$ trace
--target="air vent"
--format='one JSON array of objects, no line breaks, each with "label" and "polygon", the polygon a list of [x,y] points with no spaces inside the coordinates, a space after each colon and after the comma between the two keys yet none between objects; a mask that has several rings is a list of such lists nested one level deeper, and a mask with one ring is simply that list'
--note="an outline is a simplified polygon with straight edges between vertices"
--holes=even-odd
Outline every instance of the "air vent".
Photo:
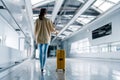
[{"label": "air vent", "polygon": [[0,6],[0,9],[6,9],[2,6]]},{"label": "air vent", "polygon": [[15,31],[20,31],[20,29],[15,29]]}]

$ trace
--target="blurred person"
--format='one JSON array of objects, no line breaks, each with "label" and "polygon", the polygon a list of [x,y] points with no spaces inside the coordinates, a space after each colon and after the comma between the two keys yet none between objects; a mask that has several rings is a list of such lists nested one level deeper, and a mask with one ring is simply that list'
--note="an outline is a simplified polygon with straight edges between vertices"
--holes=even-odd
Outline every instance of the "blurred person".
[{"label": "blurred person", "polygon": [[36,20],[35,25],[35,31],[34,31],[36,43],[37,43],[39,50],[40,53],[39,54],[40,64],[41,72],[44,72],[45,69],[44,69],[47,57],[47,53],[49,44],[51,39],[51,34],[52,32],[56,32],[55,28],[51,20],[48,19],[44,16],[47,14],[47,10],[45,8],[41,8],[39,16],[40,17]]}]

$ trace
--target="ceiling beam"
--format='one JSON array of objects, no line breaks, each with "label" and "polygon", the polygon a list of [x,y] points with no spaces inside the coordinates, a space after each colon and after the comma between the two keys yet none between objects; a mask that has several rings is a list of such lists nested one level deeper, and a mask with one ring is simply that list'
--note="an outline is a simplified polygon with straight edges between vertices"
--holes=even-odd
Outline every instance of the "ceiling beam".
[{"label": "ceiling beam", "polygon": [[51,19],[54,23],[55,17],[56,19],[57,14],[59,11],[59,10],[61,7],[64,1],[65,0],[56,0],[54,9],[53,10]]},{"label": "ceiling beam", "polygon": [[65,31],[77,18],[90,7],[95,1],[96,0],[88,0],[81,9],[81,6],[78,11],[75,15],[68,23],[58,34],[52,41],[53,42],[60,34],[61,36],[61,33]]},{"label": "ceiling beam", "polygon": [[79,30],[75,32],[71,35],[66,37],[66,38],[61,41],[63,41],[69,38],[70,38],[75,35],[81,31],[86,29],[92,25],[93,23],[97,23],[99,21],[103,19],[107,16],[109,16],[114,13],[118,12],[120,8],[120,3],[118,3],[118,4],[103,14],[97,17],[99,18],[96,19],[92,22],[86,25],[82,28]]},{"label": "ceiling beam", "polygon": [[34,8],[47,4],[51,2],[54,2],[56,0],[46,0],[41,2],[40,2],[32,6],[32,8]]},{"label": "ceiling beam", "polygon": [[94,6],[92,6],[92,8],[100,13],[103,13],[103,11],[98,8]]}]

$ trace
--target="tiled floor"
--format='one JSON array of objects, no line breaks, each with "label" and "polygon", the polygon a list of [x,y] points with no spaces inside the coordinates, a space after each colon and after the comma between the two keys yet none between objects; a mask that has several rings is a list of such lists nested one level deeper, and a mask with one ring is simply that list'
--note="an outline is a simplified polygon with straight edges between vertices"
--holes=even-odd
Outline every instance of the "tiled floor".
[{"label": "tiled floor", "polygon": [[66,72],[64,73],[60,71],[61,72],[56,72],[56,63],[55,59],[48,59],[47,61],[46,72],[43,74],[41,74],[39,67],[39,61],[37,60],[33,60],[26,62],[27,63],[23,65],[14,71],[12,71],[12,72],[1,79],[0,80],[120,80],[120,62],[106,61],[99,61],[91,60],[75,59],[67,59],[66,62]]}]

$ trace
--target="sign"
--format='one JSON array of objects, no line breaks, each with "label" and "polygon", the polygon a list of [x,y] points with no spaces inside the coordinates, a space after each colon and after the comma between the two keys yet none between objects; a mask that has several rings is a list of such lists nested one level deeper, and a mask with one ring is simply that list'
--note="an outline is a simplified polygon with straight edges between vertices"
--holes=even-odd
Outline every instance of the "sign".
[{"label": "sign", "polygon": [[94,39],[98,38],[109,35],[112,33],[112,23],[109,23],[97,29],[92,31],[92,39]]}]

